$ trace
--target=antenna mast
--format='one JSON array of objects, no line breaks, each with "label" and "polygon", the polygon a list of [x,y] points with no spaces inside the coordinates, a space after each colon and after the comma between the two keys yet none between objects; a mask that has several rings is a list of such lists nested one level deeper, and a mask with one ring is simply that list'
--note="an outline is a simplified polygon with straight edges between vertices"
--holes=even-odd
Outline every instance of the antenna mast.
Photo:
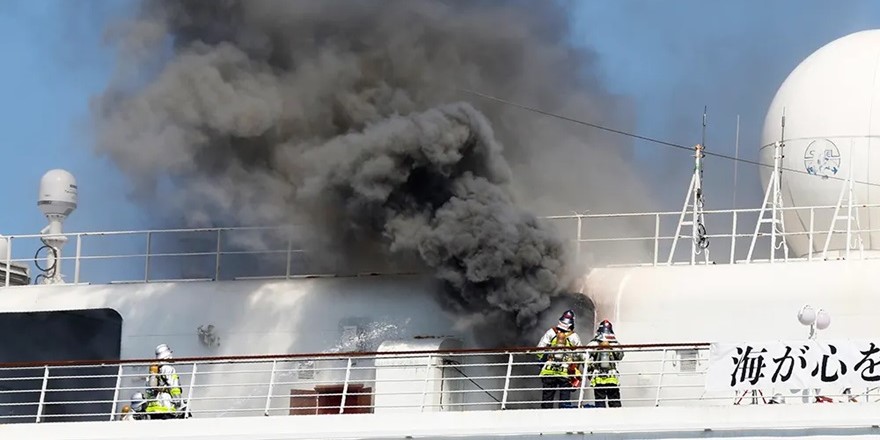
[{"label": "antenna mast", "polygon": [[738,167],[739,157],[738,157],[740,138],[740,115],[737,115],[736,122],[735,150],[733,170],[734,175],[733,178],[733,204],[732,208],[735,209],[737,208],[736,202],[737,196],[738,172]]},{"label": "antenna mast", "polygon": [[[696,256],[702,254],[704,263],[708,265],[708,250],[709,242],[705,225],[703,209],[704,204],[703,193],[703,162],[706,137],[707,117],[707,107],[704,107],[702,118],[702,142],[694,147],[694,170],[679,219],[667,263],[672,263],[683,226],[691,226],[691,251],[690,264],[696,264]],[[687,222],[685,218],[689,212],[692,218]]]},{"label": "antenna mast", "polygon": [[[768,183],[762,205],[758,215],[758,220],[751,241],[746,261],[747,263],[751,262],[757,238],[765,234],[760,233],[761,224],[770,223],[770,262],[776,262],[776,251],[782,248],[784,259],[788,260],[788,249],[784,226],[784,215],[782,193],[782,161],[784,157],[784,149],[785,109],[783,108],[781,123],[781,139],[773,144],[774,154],[773,170]],[[770,217],[764,217],[769,210]],[[777,245],[777,234],[780,239]]]},{"label": "antenna mast", "polygon": [[[822,258],[827,261],[829,248],[834,232],[842,232],[835,229],[839,221],[846,221],[845,235],[846,244],[844,258],[850,259],[850,251],[856,248],[859,250],[859,258],[864,258],[864,246],[861,234],[862,231],[859,220],[859,215],[855,191],[854,190],[854,173],[853,160],[855,147],[853,140],[850,141],[849,168],[848,177],[844,182],[833,214],[830,228],[825,241],[822,253]],[[840,211],[844,208],[844,200],[846,200],[846,215],[841,215]],[[855,230],[852,229],[855,222]],[[853,240],[853,234],[855,234],[855,240]],[[810,249],[811,254],[814,249]]]}]

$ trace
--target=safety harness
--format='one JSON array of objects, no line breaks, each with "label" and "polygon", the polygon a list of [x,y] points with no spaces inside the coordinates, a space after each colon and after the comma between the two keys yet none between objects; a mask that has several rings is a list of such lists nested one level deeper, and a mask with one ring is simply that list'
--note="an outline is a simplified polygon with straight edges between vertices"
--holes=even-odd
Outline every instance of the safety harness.
[{"label": "safety harness", "polygon": [[[566,355],[566,361],[557,361],[549,358],[545,363],[539,375],[551,375],[568,376],[568,355]],[[573,347],[573,345],[568,338],[575,332],[565,332],[555,327],[551,329],[555,332],[555,336],[551,339],[550,344],[551,347]]]}]

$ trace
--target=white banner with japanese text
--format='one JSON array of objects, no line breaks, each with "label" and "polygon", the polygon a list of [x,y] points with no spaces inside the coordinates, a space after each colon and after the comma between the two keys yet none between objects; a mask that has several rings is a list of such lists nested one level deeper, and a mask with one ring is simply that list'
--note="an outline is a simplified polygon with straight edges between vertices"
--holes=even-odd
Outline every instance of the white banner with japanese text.
[{"label": "white banner with japanese text", "polygon": [[831,387],[843,389],[849,387],[880,387],[880,337],[876,340],[802,341],[781,341],[758,343],[712,343],[710,349],[710,361],[707,372],[706,389],[711,391],[765,389],[799,389]]}]

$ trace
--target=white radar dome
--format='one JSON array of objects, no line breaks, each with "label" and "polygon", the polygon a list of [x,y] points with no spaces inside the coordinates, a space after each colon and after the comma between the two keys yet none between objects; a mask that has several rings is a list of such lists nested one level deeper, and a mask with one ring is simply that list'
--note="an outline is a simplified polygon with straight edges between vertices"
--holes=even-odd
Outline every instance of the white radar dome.
[{"label": "white radar dome", "polygon": [[38,205],[42,212],[48,217],[57,217],[64,218],[77,208],[77,187],[75,177],[70,173],[61,169],[53,169],[44,174],[40,182]]},{"label": "white radar dome", "polygon": [[[772,172],[775,142],[784,140],[782,167],[796,171],[782,171],[783,204],[787,207],[836,206],[846,178],[852,176],[856,182],[873,182],[876,186],[854,183],[855,204],[880,204],[880,30],[869,30],[848,35],[825,45],[801,62],[780,86],[770,106],[764,122],[760,155],[761,162],[771,167],[762,167],[761,176],[765,187]],[[806,235],[787,237],[789,245],[797,256],[822,253],[832,221],[833,209],[814,210],[813,227],[816,232],[811,248]],[[810,210],[785,211],[785,228],[788,233],[801,233],[810,231]],[[858,216],[861,229],[880,230],[880,209],[861,208]],[[880,232],[861,234],[865,250],[880,251]],[[829,253],[846,248],[845,234],[835,234],[829,246]],[[846,221],[840,220],[835,230],[846,230]],[[784,138],[781,124],[783,111],[785,116]]]}]

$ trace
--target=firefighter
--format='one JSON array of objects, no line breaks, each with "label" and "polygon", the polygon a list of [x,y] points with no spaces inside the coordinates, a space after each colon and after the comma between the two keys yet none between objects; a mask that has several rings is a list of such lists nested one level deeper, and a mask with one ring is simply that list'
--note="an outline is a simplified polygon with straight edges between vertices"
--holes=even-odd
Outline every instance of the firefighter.
[{"label": "firefighter", "polygon": [[[558,350],[550,353],[539,353],[539,358],[545,362],[540,373],[543,388],[542,395],[542,408],[552,408],[557,387],[559,391],[560,408],[569,405],[572,384],[571,379],[578,376],[576,368],[572,369],[578,361],[582,360],[582,356],[575,353]],[[581,340],[574,330],[575,318],[573,310],[567,310],[562,314],[557,325],[546,332],[538,343],[538,348],[549,347],[575,347],[581,345]]]},{"label": "firefighter", "polygon": [[135,415],[130,406],[128,405],[124,405],[121,410],[121,412],[119,420],[122,421],[131,421],[135,420]]},{"label": "firefighter", "polygon": [[619,374],[616,363],[623,359],[624,353],[614,348],[618,343],[611,324],[607,319],[599,324],[595,335],[588,346],[596,348],[590,351],[588,369],[591,374],[590,384],[593,388],[597,407],[605,407],[607,402],[607,407],[620,407]]},{"label": "firefighter", "polygon": [[150,365],[150,374],[148,378],[147,388],[156,399],[157,401],[161,401],[160,407],[164,408],[166,403],[164,400],[166,396],[172,407],[173,411],[181,415],[186,414],[186,402],[183,401],[179,377],[175,369],[170,363],[172,356],[172,350],[165,344],[161,344],[156,347],[155,352],[156,358],[161,362]]},{"label": "firefighter", "polygon": [[141,420],[145,418],[145,412],[147,401],[143,392],[136,392],[131,397],[131,406],[127,405],[123,407],[121,420],[129,421],[130,420]]},{"label": "firefighter", "polygon": [[155,392],[157,393],[148,392],[147,395],[148,401],[145,408],[146,417],[150,419],[168,419],[175,418],[176,409],[172,402],[172,398],[170,394],[166,392]]}]

